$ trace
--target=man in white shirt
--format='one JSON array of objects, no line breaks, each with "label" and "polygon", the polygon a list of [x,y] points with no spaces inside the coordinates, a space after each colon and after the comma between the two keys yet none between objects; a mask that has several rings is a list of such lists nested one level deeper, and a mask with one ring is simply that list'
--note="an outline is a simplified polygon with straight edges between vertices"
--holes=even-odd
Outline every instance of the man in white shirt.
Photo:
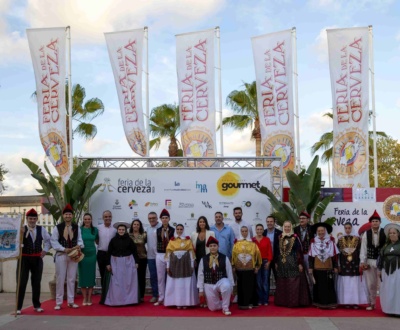
[{"label": "man in white shirt", "polygon": [[102,215],[103,220],[103,224],[98,225],[98,233],[99,239],[97,243],[98,245],[97,260],[101,278],[102,292],[104,288],[104,284],[103,282],[107,264],[110,262],[107,258],[108,245],[111,240],[116,234],[116,229],[112,225],[112,214],[110,210],[105,210]]},{"label": "man in white shirt", "polygon": [[38,218],[37,210],[31,209],[26,214],[27,225],[24,226],[24,230],[22,254],[21,258],[19,262],[19,268],[21,265],[21,274],[20,278],[17,308],[17,315],[20,315],[25,295],[27,283],[29,278],[29,273],[31,273],[32,299],[32,302],[35,312],[41,312],[45,311],[41,308],[40,298],[42,273],[43,273],[43,259],[46,254],[51,248],[50,241],[50,236],[44,227],[36,225]]},{"label": "man in white shirt", "polygon": [[150,276],[150,282],[152,290],[152,297],[150,301],[152,303],[158,302],[158,283],[156,262],[157,246],[157,229],[161,227],[161,223],[158,220],[158,215],[154,212],[150,212],[148,215],[148,221],[151,226],[148,226],[146,231],[147,233],[147,255],[148,265]]},{"label": "man in white shirt", "polygon": [[78,264],[67,255],[74,250],[78,250],[78,254],[84,246],[81,234],[81,231],[77,224],[73,223],[73,210],[70,204],[67,204],[63,210],[63,221],[53,229],[51,239],[51,245],[56,252],[55,258],[56,274],[56,303],[55,310],[60,310],[63,302],[64,292],[64,283],[67,282],[67,297],[68,307],[73,308],[77,308],[80,306],[74,303],[75,285]]},{"label": "man in white shirt", "polygon": [[235,239],[240,239],[241,235],[240,231],[241,227],[245,226],[248,228],[249,234],[249,238],[253,238],[252,226],[251,224],[247,222],[242,219],[243,212],[241,207],[236,207],[233,209],[233,213],[235,220],[235,222],[231,223],[230,226],[232,229],[235,235]]}]

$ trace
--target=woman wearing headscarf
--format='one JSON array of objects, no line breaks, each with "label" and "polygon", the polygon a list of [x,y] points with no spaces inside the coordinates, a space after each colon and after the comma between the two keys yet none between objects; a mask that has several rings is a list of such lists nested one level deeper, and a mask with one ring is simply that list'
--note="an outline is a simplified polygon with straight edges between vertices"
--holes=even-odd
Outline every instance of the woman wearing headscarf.
[{"label": "woman wearing headscarf", "polygon": [[326,223],[317,223],[313,225],[313,231],[317,235],[310,241],[309,260],[309,273],[312,277],[314,282],[313,293],[313,305],[320,308],[337,308],[337,300],[335,288],[335,275],[338,271],[337,264],[337,249],[335,243],[334,238],[329,235],[332,231],[332,226]]},{"label": "woman wearing headscarf", "polygon": [[184,236],[184,227],[182,224],[178,224],[175,228],[175,235],[170,239],[166,249],[165,257],[167,264],[167,277],[164,302],[164,306],[177,306],[178,309],[183,308],[185,309],[188,306],[194,306],[199,304],[199,299],[195,274],[194,273],[194,259],[195,257],[192,242],[189,236]]},{"label": "woman wearing headscarf", "polygon": [[137,263],[138,257],[136,247],[132,240],[127,232],[130,224],[125,222],[116,222],[113,226],[117,229],[117,233],[110,241],[107,253],[107,257],[109,261],[106,268],[111,276],[107,292],[105,294],[105,304],[111,306],[116,306],[133,304],[137,304],[139,300],[138,278],[137,271],[138,264]]},{"label": "woman wearing headscarf", "polygon": [[237,301],[239,309],[251,309],[254,307],[258,307],[258,303],[256,275],[262,264],[262,260],[260,252],[256,244],[251,240],[247,226],[242,226],[240,229],[241,237],[235,242],[232,253],[232,270],[236,272],[237,280],[237,295],[238,299]]},{"label": "woman wearing headscarf", "polygon": [[354,231],[351,222],[344,224],[345,234],[339,238],[337,246],[339,250],[338,262],[337,296],[338,304],[345,305],[348,307],[353,306],[353,308],[357,309],[359,305],[368,303],[367,294],[366,296],[367,289],[364,281],[362,281],[362,274],[360,274],[360,257],[361,239]]},{"label": "woman wearing headscarf", "polygon": [[210,236],[215,237],[215,233],[212,231],[210,229],[207,218],[204,216],[199,216],[196,227],[196,231],[191,234],[191,239],[195,252],[195,272],[197,277],[198,270],[198,266],[201,260],[206,254],[210,253],[210,251],[206,244]]},{"label": "woman wearing headscarf", "polygon": [[388,239],[386,245],[381,249],[380,256],[378,263],[378,274],[382,281],[380,288],[380,299],[382,311],[387,314],[400,315],[400,297],[398,289],[400,285],[400,227],[398,224],[390,223],[384,227],[384,231]]},{"label": "woman wearing headscarf", "polygon": [[278,248],[274,250],[274,260],[277,276],[276,280],[275,305],[279,306],[292,307],[309,306],[311,303],[311,299],[307,279],[305,275],[303,262],[304,262],[301,243],[297,235],[293,231],[292,223],[286,220],[283,224],[283,231],[279,238]]}]

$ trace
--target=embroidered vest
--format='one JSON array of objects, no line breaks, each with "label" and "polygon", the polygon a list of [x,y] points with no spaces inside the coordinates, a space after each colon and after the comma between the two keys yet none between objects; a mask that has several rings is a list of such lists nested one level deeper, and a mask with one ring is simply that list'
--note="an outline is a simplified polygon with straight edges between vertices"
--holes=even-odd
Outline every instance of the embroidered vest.
[{"label": "embroidered vest", "polygon": [[72,240],[67,241],[64,237],[65,222],[62,222],[55,227],[57,227],[59,236],[58,241],[64,248],[71,248],[76,246],[77,245],[78,233],[78,225],[72,223],[71,225],[73,234],[73,236]]},{"label": "embroidered vest", "polygon": [[34,243],[33,241],[30,233],[26,238],[26,234],[28,230],[27,226],[25,226],[24,234],[23,239],[23,245],[22,254],[34,254],[41,253],[42,251],[42,243],[43,239],[42,234],[42,227],[40,226],[36,226],[36,238]]},{"label": "embroidered vest", "polygon": [[[166,248],[168,244],[163,241],[162,232],[162,227],[161,227],[157,229],[157,252],[160,253],[164,253],[166,252]],[[175,230],[173,227],[169,226],[168,227],[168,234],[169,238],[168,242],[174,235]]]},{"label": "embroidered vest", "polygon": [[384,245],[386,240],[386,237],[383,229],[380,229],[378,234],[379,238],[379,242],[378,246],[375,247],[373,243],[372,233],[372,229],[371,229],[366,232],[367,238],[367,258],[370,259],[377,259],[379,255],[379,253],[381,249]]},{"label": "embroidered vest", "polygon": [[210,255],[211,254],[207,254],[202,260],[203,262],[204,278],[204,283],[207,284],[216,284],[219,280],[223,278],[227,278],[226,267],[226,257],[224,254],[220,253],[219,252],[218,259],[219,266],[216,266],[215,269],[209,267]]}]

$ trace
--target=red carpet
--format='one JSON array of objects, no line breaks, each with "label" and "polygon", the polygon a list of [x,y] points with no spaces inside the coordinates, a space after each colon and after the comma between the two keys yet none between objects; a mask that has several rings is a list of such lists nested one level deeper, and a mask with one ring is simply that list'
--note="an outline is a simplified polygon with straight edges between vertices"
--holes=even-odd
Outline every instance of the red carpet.
[{"label": "red carpet", "polygon": [[[100,297],[99,295],[93,296],[93,306],[82,306],[82,296],[78,295],[74,301],[81,307],[77,309],[68,308],[65,301],[60,311],[54,311],[55,300],[49,300],[42,303],[42,307],[46,311],[43,313],[36,313],[32,307],[23,310],[22,315],[51,316],[127,316],[139,316],[146,317],[150,316],[167,317],[225,317],[221,311],[212,312],[206,308],[195,307],[184,310],[179,310],[174,307],[154,306],[149,301],[150,297],[146,297],[146,302],[137,305],[118,307],[111,307],[98,304]],[[324,310],[313,307],[303,308],[292,308],[276,307],[273,303],[273,296],[272,301],[269,306],[263,306],[250,310],[239,310],[236,303],[231,305],[232,317],[384,317],[385,315],[380,308],[379,299],[377,309],[373,311],[366,311],[364,307],[357,310],[342,307],[332,310]]]}]

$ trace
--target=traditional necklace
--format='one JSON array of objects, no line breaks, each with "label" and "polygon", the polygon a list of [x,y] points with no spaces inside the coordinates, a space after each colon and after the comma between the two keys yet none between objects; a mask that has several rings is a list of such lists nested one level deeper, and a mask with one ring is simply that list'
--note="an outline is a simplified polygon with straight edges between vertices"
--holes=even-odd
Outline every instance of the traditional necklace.
[{"label": "traditional necklace", "polygon": [[351,262],[353,259],[352,255],[354,252],[359,242],[359,238],[356,236],[345,236],[340,239],[338,243],[339,243],[339,248],[342,254],[343,253],[347,258],[348,262]]},{"label": "traditional necklace", "polygon": [[282,258],[282,263],[286,263],[286,257],[290,254],[295,241],[295,237],[288,238],[284,237],[279,240],[279,243],[280,251]]}]

